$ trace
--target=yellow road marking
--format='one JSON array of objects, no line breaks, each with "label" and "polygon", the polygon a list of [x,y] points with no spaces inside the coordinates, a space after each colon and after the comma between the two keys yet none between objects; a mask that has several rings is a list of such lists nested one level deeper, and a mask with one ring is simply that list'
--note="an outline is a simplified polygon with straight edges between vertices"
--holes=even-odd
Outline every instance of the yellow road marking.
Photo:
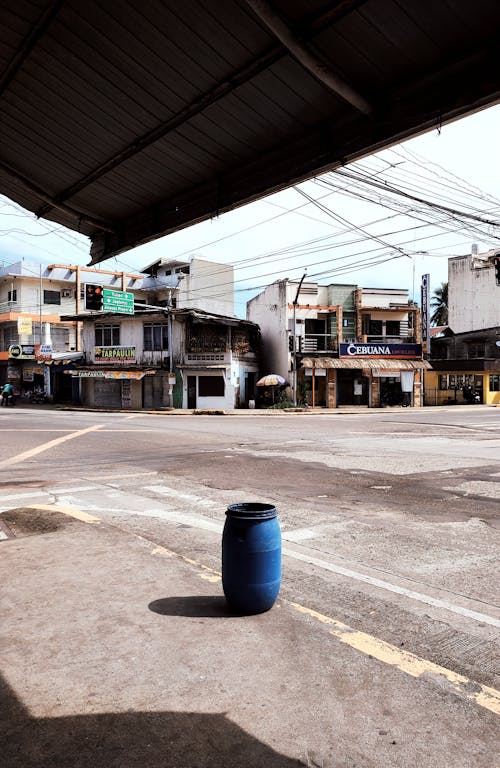
[{"label": "yellow road marking", "polygon": [[330,633],[343,643],[364,654],[372,657],[403,672],[416,678],[438,679],[442,686],[443,682],[450,691],[495,713],[500,715],[500,691],[490,687],[479,684],[469,678],[399,648],[365,633],[358,631],[339,621],[296,603],[292,602],[291,606],[299,612],[309,616],[331,627]]},{"label": "yellow road marking", "polygon": [[59,445],[69,440],[74,439],[88,433],[101,429],[104,425],[100,424],[74,432],[47,442],[37,447],[0,462],[0,468],[10,466],[21,462],[26,459],[36,455]]},{"label": "yellow road marking", "polygon": [[[203,572],[200,575],[203,579],[214,583],[221,581],[222,576],[221,573],[199,562],[161,546],[156,546],[151,552],[152,555],[157,555],[165,557],[173,557],[181,560],[197,568]],[[148,540],[142,537],[138,537],[150,544]]]},{"label": "yellow road marking", "polygon": [[[469,678],[365,633],[356,630],[342,622],[291,601],[290,605],[297,611],[321,622],[330,627],[329,632],[341,642],[362,653],[397,669],[404,673],[416,678],[436,679],[451,692],[496,714],[500,714],[500,691],[488,686],[479,684]],[[152,555],[179,559],[199,569],[201,578],[211,582],[220,582],[221,573],[199,562],[157,544],[151,551]],[[30,505],[30,508],[51,511],[57,511],[88,523],[101,524],[99,518],[74,508],[55,505],[41,505]],[[151,546],[152,542],[139,535],[135,536]]]},{"label": "yellow road marking", "polygon": [[46,511],[56,511],[84,522],[95,524],[99,524],[102,522],[100,518],[96,517],[78,509],[59,505],[29,504],[29,509],[36,509]]}]

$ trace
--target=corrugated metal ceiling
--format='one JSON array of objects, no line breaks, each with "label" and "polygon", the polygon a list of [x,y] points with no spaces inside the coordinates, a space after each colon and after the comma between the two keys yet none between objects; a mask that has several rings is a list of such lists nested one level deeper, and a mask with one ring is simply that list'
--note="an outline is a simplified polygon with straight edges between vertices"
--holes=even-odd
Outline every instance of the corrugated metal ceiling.
[{"label": "corrugated metal ceiling", "polygon": [[500,14],[497,0],[419,0],[344,0],[327,4],[318,0],[220,0],[216,3],[186,0],[179,4],[169,0],[86,0],[4,0],[0,7],[0,191],[32,211],[91,236],[94,263],[146,241],[217,214],[423,130],[495,102],[500,98],[500,69],[497,53]]}]

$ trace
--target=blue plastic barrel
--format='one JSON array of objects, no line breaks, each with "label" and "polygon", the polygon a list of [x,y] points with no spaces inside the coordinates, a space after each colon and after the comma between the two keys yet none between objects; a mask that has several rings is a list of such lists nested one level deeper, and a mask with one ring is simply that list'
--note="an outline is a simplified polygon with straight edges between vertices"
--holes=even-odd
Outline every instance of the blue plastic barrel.
[{"label": "blue plastic barrel", "polygon": [[245,614],[255,614],[269,610],[273,605],[279,593],[281,582],[281,531],[276,509],[272,504],[251,502],[233,504],[227,507],[222,543],[222,583],[225,596],[230,606],[235,612]]}]

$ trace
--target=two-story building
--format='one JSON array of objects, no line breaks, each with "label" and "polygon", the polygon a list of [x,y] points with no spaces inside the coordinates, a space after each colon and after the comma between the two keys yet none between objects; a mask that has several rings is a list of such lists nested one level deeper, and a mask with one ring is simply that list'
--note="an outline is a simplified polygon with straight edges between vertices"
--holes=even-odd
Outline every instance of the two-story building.
[{"label": "two-story building", "polygon": [[85,283],[91,282],[128,291],[142,280],[142,275],[63,264],[44,265],[33,261],[21,260],[0,269],[0,383],[11,382],[17,394],[29,395],[36,391],[42,391],[58,400],[71,400],[73,394],[70,387],[71,382],[62,375],[64,369],[82,357],[79,324],[73,320],[61,320],[63,314],[84,312]]},{"label": "two-story building", "polygon": [[500,404],[500,287],[497,283],[494,263],[496,254],[500,255],[500,249],[492,249],[480,255],[473,245],[473,252],[467,255],[450,258],[448,262],[448,326],[431,337],[431,356],[432,370],[425,373],[425,401],[427,405],[436,405],[468,402],[472,390],[480,402],[492,405]]},{"label": "two-story building", "polygon": [[372,407],[403,404],[421,405],[422,370],[429,366],[422,356],[420,309],[409,300],[408,290],[369,288],[334,284],[322,286],[313,282],[292,282],[285,280],[274,283],[247,303],[247,318],[259,324],[262,336],[263,368],[281,375],[291,383],[291,397],[314,406],[333,407],[358,404]]},{"label": "two-story building", "polygon": [[85,289],[88,284],[100,286],[104,291],[126,293],[136,307],[201,308],[205,311],[231,316],[234,308],[234,272],[232,267],[210,261],[195,256],[187,259],[159,259],[146,267],[143,273],[130,273],[72,265],[58,264],[44,265],[23,260],[0,269],[0,384],[11,381],[17,394],[30,394],[34,391],[41,391],[58,401],[70,401],[77,398],[79,389],[64,373],[64,368],[70,368],[83,357],[82,317],[93,313],[86,310]]},{"label": "two-story building", "polygon": [[66,373],[76,385],[75,400],[86,406],[128,409],[188,408],[193,409],[231,409],[245,406],[254,395],[254,387],[258,371],[257,356],[259,328],[253,323],[233,317],[191,309],[168,308],[164,309],[141,308],[137,305],[133,316],[103,312],[71,318],[82,323],[82,345],[84,360]]}]

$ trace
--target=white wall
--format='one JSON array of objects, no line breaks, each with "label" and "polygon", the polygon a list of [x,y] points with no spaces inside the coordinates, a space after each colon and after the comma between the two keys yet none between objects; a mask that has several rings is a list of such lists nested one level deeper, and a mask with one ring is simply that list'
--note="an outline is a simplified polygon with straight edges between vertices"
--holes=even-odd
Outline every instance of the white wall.
[{"label": "white wall", "polygon": [[289,375],[288,364],[288,332],[287,285],[286,281],[278,281],[267,287],[262,293],[250,300],[247,304],[247,319],[258,324],[261,330],[261,338],[263,353],[262,367],[259,374],[276,373],[287,379]]},{"label": "white wall", "polygon": [[449,294],[448,307],[448,324],[455,333],[459,333],[495,327],[500,325],[500,286],[496,285],[493,262],[489,261],[483,261],[472,256],[466,256],[448,259],[448,290]]},{"label": "white wall", "polygon": [[[35,334],[28,335],[24,334],[20,336],[20,343],[39,343],[40,303],[40,280],[23,276],[5,277],[0,280],[0,313],[20,314],[31,317],[34,325],[36,325]],[[42,282],[42,291],[61,291],[61,305],[42,303],[41,309],[42,319],[42,342],[44,343],[45,330],[44,325],[49,317],[52,331],[53,352],[66,352],[76,348],[76,325],[70,322],[62,323],[58,318],[63,314],[75,314],[74,286],[70,286],[66,283],[44,278]],[[56,328],[65,329],[64,338],[68,338],[68,344],[62,347],[58,342],[60,335],[55,333]],[[16,290],[16,302],[7,304],[8,292]],[[62,297],[62,291],[69,291],[70,297]],[[6,322],[17,322],[13,321],[3,320]]]},{"label": "white wall", "polygon": [[234,316],[234,270],[232,266],[193,257],[190,263],[190,274],[184,276],[179,285],[178,301],[177,306],[181,308],[196,308],[215,313],[230,316]]},{"label": "white wall", "polygon": [[[366,288],[362,288],[362,297],[361,301],[362,307],[371,308],[369,307],[384,308],[388,308],[392,305],[402,304],[407,305],[409,300],[409,294],[407,289],[388,289]],[[397,319],[395,315],[394,319]]]}]

